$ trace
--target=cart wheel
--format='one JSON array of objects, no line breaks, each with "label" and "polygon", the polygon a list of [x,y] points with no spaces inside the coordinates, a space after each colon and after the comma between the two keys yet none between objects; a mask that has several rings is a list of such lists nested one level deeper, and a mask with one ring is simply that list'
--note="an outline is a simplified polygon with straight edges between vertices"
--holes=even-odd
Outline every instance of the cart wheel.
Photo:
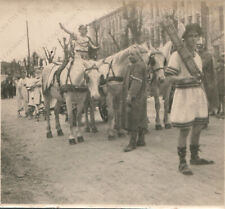
[{"label": "cart wheel", "polygon": [[99,112],[101,116],[101,117],[105,123],[106,122],[108,121],[108,115],[107,106],[105,103],[102,105],[99,104]]}]

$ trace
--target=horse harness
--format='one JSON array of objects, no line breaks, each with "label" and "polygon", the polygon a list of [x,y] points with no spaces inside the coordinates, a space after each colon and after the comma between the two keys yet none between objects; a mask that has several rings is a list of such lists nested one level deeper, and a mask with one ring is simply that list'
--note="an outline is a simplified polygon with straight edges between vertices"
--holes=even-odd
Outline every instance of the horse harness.
[{"label": "horse harness", "polygon": [[[108,72],[106,76],[106,80],[105,78],[106,83],[110,81],[116,81],[121,82],[123,81],[123,77],[119,76],[116,76],[112,66],[113,64],[113,58],[110,63],[106,62],[104,61],[106,60],[103,60],[103,64],[107,64],[109,65]],[[110,76],[110,71],[112,74],[112,76]]]},{"label": "horse harness", "polygon": [[[74,60],[72,60],[70,65],[68,69],[66,81],[66,84],[62,85],[60,89],[62,93],[70,91],[75,92],[84,92],[88,91],[87,83],[86,78],[86,77],[91,70],[97,70],[98,72],[98,69],[96,65],[94,63],[94,65],[90,67],[85,69],[84,72],[84,76],[83,74],[84,78],[85,84],[81,86],[77,85],[73,85],[72,82],[70,74],[72,66],[74,62]],[[70,84],[68,84],[68,80],[70,80]]]},{"label": "horse harness", "polygon": [[[150,64],[151,68],[151,72],[150,70],[149,72],[149,76],[148,74],[150,84],[153,82],[156,77],[156,72],[160,71],[158,70],[164,70],[165,72],[165,68],[164,68],[166,65],[166,60],[165,58],[164,65],[163,67],[159,67],[155,69],[153,69],[153,66],[156,64],[155,57],[156,54],[162,54],[164,57],[163,53],[157,50],[158,51],[156,51],[150,54],[152,55],[149,56],[148,67]],[[152,72],[153,75],[151,77],[150,73]]]}]

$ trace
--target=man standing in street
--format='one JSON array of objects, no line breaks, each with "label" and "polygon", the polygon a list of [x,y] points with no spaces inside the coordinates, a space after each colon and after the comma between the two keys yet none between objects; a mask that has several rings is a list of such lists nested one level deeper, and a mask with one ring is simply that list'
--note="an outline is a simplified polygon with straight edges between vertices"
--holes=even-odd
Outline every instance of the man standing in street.
[{"label": "man standing in street", "polygon": [[217,111],[219,104],[219,100],[217,88],[217,80],[216,76],[215,65],[213,61],[213,57],[207,50],[203,42],[198,44],[197,47],[199,54],[202,60],[202,65],[203,75],[203,82],[204,86],[208,101],[209,110],[209,114],[214,115]]},{"label": "man standing in street", "polygon": [[[187,140],[190,130],[192,130],[190,142],[190,149],[191,155],[190,164],[195,165],[203,165],[212,164],[213,161],[201,158],[198,156],[200,145],[199,146],[200,136],[203,126],[207,123],[208,119],[208,107],[206,95],[204,90],[200,79],[196,77],[191,75],[177,51],[175,51],[171,56],[169,61],[167,70],[171,73],[175,83],[175,89],[173,101],[171,111],[171,121],[174,127],[180,128],[179,129],[178,145],[177,150],[179,158],[179,166],[178,168],[181,173],[185,175],[191,175],[193,174],[186,161],[186,148]],[[202,34],[202,31],[199,25],[195,23],[187,25],[183,34],[184,44],[191,54],[195,63],[200,71],[202,72],[202,62],[200,57],[196,51],[197,42]]]},{"label": "man standing in street", "polygon": [[130,61],[128,73],[129,78],[128,81],[128,90],[126,102],[126,107],[127,109],[125,118],[125,125],[124,129],[128,131],[130,136],[130,140],[128,146],[123,151],[127,152],[134,150],[138,146],[145,146],[145,141],[144,139],[147,128],[147,91],[146,93],[147,87],[147,77],[146,66],[144,62],[141,58],[141,56],[138,51],[134,46],[129,53],[129,59]]}]

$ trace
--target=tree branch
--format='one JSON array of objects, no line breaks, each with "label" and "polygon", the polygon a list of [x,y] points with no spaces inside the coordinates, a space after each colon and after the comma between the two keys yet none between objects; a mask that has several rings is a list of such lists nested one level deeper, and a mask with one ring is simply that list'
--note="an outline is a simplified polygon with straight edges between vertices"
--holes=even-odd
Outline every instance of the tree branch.
[{"label": "tree branch", "polygon": [[109,30],[108,33],[112,39],[112,40],[116,47],[118,51],[120,51],[120,47],[116,40],[115,41],[115,37],[111,32],[111,30]]},{"label": "tree branch", "polygon": [[49,59],[47,52],[45,47],[43,47],[44,52],[47,59]]}]

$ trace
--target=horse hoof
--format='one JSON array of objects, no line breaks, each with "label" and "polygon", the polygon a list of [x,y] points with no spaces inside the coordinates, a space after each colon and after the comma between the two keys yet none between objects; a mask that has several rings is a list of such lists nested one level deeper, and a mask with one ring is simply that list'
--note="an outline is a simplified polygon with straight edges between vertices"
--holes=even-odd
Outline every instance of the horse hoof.
[{"label": "horse hoof", "polygon": [[73,138],[74,139],[69,139],[69,144],[72,145],[76,144],[76,140]]},{"label": "horse hoof", "polygon": [[84,142],[84,140],[83,136],[78,136],[77,138],[78,142],[81,142],[79,143]]},{"label": "horse hoof", "polygon": [[158,130],[162,130],[163,129],[161,125],[159,124],[157,125],[155,125],[155,129]]},{"label": "horse hoof", "polygon": [[49,132],[48,132],[46,136],[48,137],[46,138],[52,138],[53,136],[51,131]]},{"label": "horse hoof", "polygon": [[59,136],[63,136],[64,135],[61,129],[59,130],[57,130],[58,137]]},{"label": "horse hoof", "polygon": [[84,129],[86,130],[84,131],[89,133],[90,132],[90,128],[88,127],[87,127]]},{"label": "horse hoof", "polygon": [[165,124],[165,129],[171,129],[172,127],[172,125],[170,124]]},{"label": "horse hoof", "polygon": [[110,141],[115,139],[115,136],[113,135],[109,135],[108,137],[108,141],[109,139]]},{"label": "horse hoof", "polygon": [[99,130],[95,127],[93,128],[92,129],[92,133],[97,133],[98,131]]}]

